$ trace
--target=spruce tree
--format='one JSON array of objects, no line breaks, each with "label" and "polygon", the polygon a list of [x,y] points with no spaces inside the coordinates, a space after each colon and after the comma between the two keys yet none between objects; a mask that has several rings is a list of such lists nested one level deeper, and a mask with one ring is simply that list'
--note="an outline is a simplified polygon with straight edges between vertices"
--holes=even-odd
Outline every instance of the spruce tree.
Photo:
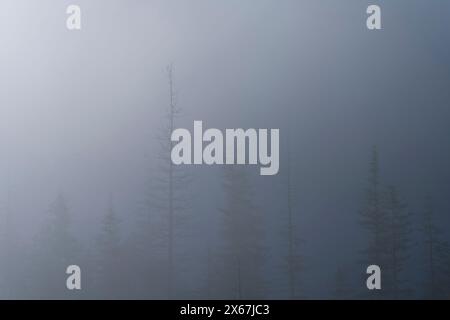
[{"label": "spruce tree", "polygon": [[[387,264],[388,252],[388,241],[389,229],[386,212],[382,206],[382,202],[380,182],[379,156],[377,147],[373,147],[369,170],[368,185],[366,191],[366,199],[364,207],[360,212],[360,223],[367,233],[367,243],[362,253],[363,257],[362,262],[365,271],[368,265],[378,265],[383,272]],[[371,295],[379,298],[383,297],[384,291],[380,290],[372,290]],[[364,277],[367,275],[364,272]]]},{"label": "spruce tree", "polygon": [[391,298],[397,299],[406,297],[411,292],[411,288],[408,286],[407,279],[404,274],[407,263],[410,257],[411,237],[412,228],[411,213],[407,210],[407,206],[399,198],[398,193],[396,188],[391,186],[387,190],[385,202],[385,208],[389,225],[388,244],[388,257],[386,263],[388,277],[384,282],[388,284],[387,291],[389,291]]},{"label": "spruce tree", "polygon": [[139,296],[158,298],[176,298],[178,289],[176,285],[177,279],[177,244],[176,240],[180,233],[182,221],[186,220],[189,207],[191,175],[181,166],[175,166],[171,159],[171,151],[174,144],[171,140],[171,135],[181,114],[181,110],[178,106],[174,85],[174,77],[173,68],[171,64],[167,68],[169,101],[168,106],[156,138],[159,148],[157,152],[156,167],[147,184],[143,203],[138,220],[138,228],[132,245],[139,254],[137,263],[142,267],[137,266],[136,281],[140,283]]},{"label": "spruce tree", "polygon": [[66,287],[66,270],[69,265],[78,265],[82,268],[80,264],[80,259],[81,247],[72,233],[71,220],[71,216],[66,199],[61,192],[55,200],[50,204],[48,221],[38,238],[36,252],[39,252],[36,265],[36,282],[37,286],[35,294],[40,298],[62,299],[68,297],[74,298],[78,296],[76,292],[69,292]]},{"label": "spruce tree", "polygon": [[258,211],[253,202],[253,198],[250,179],[244,168],[230,165],[225,168],[223,188],[225,197],[225,206],[219,209],[222,214],[224,240],[225,240],[222,264],[223,269],[221,273],[222,285],[222,293],[224,298],[239,299],[248,299],[261,298],[263,294],[261,271],[261,266],[263,251],[261,233],[261,218]]},{"label": "spruce tree", "polygon": [[112,197],[109,200],[108,208],[101,222],[101,233],[97,240],[98,249],[97,268],[97,286],[101,298],[119,298],[122,290],[123,290],[121,273],[123,264],[122,245],[120,235],[120,223],[115,210]]}]

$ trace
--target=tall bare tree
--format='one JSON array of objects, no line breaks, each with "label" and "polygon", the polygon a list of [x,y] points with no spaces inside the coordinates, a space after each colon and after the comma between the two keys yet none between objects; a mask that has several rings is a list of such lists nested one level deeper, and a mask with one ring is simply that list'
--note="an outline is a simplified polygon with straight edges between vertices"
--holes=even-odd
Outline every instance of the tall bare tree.
[{"label": "tall bare tree", "polygon": [[177,289],[175,284],[177,280],[177,273],[175,269],[177,256],[176,247],[176,240],[180,232],[179,226],[187,219],[187,213],[190,208],[190,195],[189,186],[191,182],[191,176],[186,169],[181,166],[175,166],[171,160],[171,151],[174,144],[171,140],[171,135],[181,114],[181,110],[177,104],[177,98],[174,86],[174,74],[173,65],[167,67],[169,101],[166,113],[158,131],[157,138],[159,149],[157,153],[157,167],[149,182],[144,201],[144,209],[139,219],[139,233],[141,239],[138,244],[142,253],[144,264],[148,266],[142,270],[144,280],[149,277],[149,270],[158,275],[155,279],[149,279],[148,286],[162,286],[161,279],[165,279],[165,289],[159,288],[156,297],[161,297],[161,290],[166,291],[166,298],[170,299],[175,298]]}]

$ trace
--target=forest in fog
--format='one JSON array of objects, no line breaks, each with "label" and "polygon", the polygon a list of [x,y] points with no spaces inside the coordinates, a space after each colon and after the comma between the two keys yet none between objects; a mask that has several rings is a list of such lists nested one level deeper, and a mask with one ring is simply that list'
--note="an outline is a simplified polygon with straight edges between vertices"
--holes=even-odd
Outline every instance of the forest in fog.
[{"label": "forest in fog", "polygon": [[[108,1],[108,6],[85,0],[78,1],[83,11],[83,29],[73,32],[65,29],[65,7],[71,2],[3,0],[0,6],[0,37],[0,268],[0,299],[450,299],[450,101],[449,84],[450,46],[448,42],[450,19],[442,19],[443,12],[450,12],[450,2],[400,1],[383,3],[383,29],[369,34],[365,25],[367,1],[298,0],[224,1]],[[207,128],[277,128],[280,134],[279,173],[262,177],[256,165],[173,165],[171,134],[175,128],[192,128],[193,121],[202,121]],[[368,290],[366,268],[374,263],[382,269],[382,290]],[[77,264],[81,270],[81,290],[66,289],[66,267]]]},{"label": "forest in fog", "polygon": [[[1,298],[77,299],[253,299],[270,298],[305,299],[311,296],[305,283],[310,282],[310,260],[304,249],[312,241],[300,231],[311,227],[302,218],[303,212],[292,168],[291,148],[295,147],[287,136],[284,152],[285,163],[280,177],[272,182],[283,196],[283,209],[275,213],[281,222],[278,233],[284,248],[269,255],[267,239],[263,236],[271,226],[264,218],[264,211],[254,194],[258,192],[258,177],[248,167],[236,165],[224,166],[215,182],[220,189],[219,196],[207,210],[207,215],[214,217],[217,230],[216,238],[213,242],[210,235],[199,230],[193,221],[201,208],[195,205],[209,194],[196,192],[195,171],[171,164],[170,154],[173,144],[170,140],[171,127],[183,113],[176,100],[173,87],[173,71],[171,65],[167,69],[169,88],[167,112],[162,118],[156,138],[159,146],[154,170],[149,171],[145,186],[141,191],[141,200],[126,212],[134,212],[131,229],[125,231],[122,225],[123,216],[117,212],[115,196],[111,193],[106,197],[94,237],[88,242],[79,239],[71,221],[75,213],[70,205],[70,195],[61,190],[55,195],[46,212],[45,222],[33,236],[32,244],[21,245],[14,233],[14,205],[8,193],[2,213],[1,270]],[[326,271],[332,273],[322,298],[337,299],[394,299],[421,298],[444,299],[450,297],[450,249],[445,228],[439,224],[438,216],[443,213],[435,210],[432,195],[421,195],[424,204],[418,208],[409,207],[397,186],[386,185],[381,177],[382,164],[379,147],[367,147],[367,182],[361,186],[364,190],[361,208],[353,215],[364,234],[362,247],[354,251],[346,265],[336,265]],[[368,291],[365,286],[366,267],[376,262],[383,272],[383,290]],[[73,263],[81,267],[83,279],[82,291],[67,291],[65,269]],[[193,249],[186,249],[185,243],[196,237],[200,245]],[[266,260],[276,261],[276,266],[269,271],[265,265]],[[279,293],[275,297],[271,292],[271,286],[278,286]],[[419,276],[411,277],[411,272],[419,272]]]}]

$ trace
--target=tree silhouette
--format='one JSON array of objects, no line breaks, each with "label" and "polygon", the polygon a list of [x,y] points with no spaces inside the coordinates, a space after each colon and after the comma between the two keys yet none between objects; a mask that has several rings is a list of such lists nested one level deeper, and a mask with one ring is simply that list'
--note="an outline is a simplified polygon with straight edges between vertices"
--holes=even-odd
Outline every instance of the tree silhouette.
[{"label": "tree silhouette", "polygon": [[97,268],[97,284],[101,298],[118,298],[123,289],[122,282],[122,265],[123,261],[122,250],[122,246],[119,227],[120,227],[120,223],[117,217],[113,203],[112,195],[110,197],[108,207],[108,209],[101,222],[101,233],[97,240],[98,249]]},{"label": "tree silhouette", "polygon": [[71,296],[66,287],[66,270],[68,266],[73,264],[79,265],[81,248],[71,231],[71,219],[69,209],[65,198],[61,192],[50,206],[48,224],[44,227],[43,231],[39,236],[37,243],[39,246],[36,252],[40,252],[36,270],[38,274],[35,279],[38,285],[36,294],[41,298],[52,298],[77,297],[73,291]]},{"label": "tree silhouette", "polygon": [[[366,266],[374,264],[379,266],[383,270],[385,269],[387,257],[388,257],[388,237],[389,231],[385,210],[383,210],[380,189],[379,157],[377,147],[374,147],[372,153],[369,172],[368,185],[366,192],[366,202],[364,208],[360,212],[360,222],[367,232],[369,237],[367,246],[363,251],[363,258],[362,263]],[[372,293],[381,296],[385,292],[381,290],[373,290]]]},{"label": "tree silhouette", "polygon": [[[186,213],[189,208],[189,187],[192,177],[180,166],[175,166],[171,160],[171,152],[173,145],[171,135],[175,127],[175,123],[181,113],[181,109],[177,105],[174,82],[173,68],[171,64],[167,68],[169,91],[169,107],[157,135],[159,149],[157,153],[157,169],[148,184],[144,200],[143,210],[139,218],[139,226],[136,236],[139,240],[134,244],[137,251],[141,252],[141,259],[140,264],[147,266],[137,273],[142,275],[138,281],[142,283],[142,279],[147,279],[143,289],[146,292],[150,287],[157,288],[155,293],[157,297],[162,298],[161,292],[166,291],[166,298],[170,299],[176,297],[176,274],[175,269],[176,261],[176,238],[179,232],[178,227],[187,217]],[[164,279],[165,284],[160,283]]]},{"label": "tree silhouette", "polygon": [[262,252],[261,233],[261,218],[258,214],[257,208],[253,205],[250,180],[244,168],[230,165],[225,168],[223,188],[225,197],[225,207],[218,209],[222,213],[224,238],[225,242],[223,259],[222,263],[223,271],[221,274],[222,284],[222,292],[225,297],[237,299],[248,299],[261,297],[263,292],[261,273]]},{"label": "tree silhouette", "polygon": [[388,281],[383,281],[388,284],[387,291],[390,291],[392,298],[397,299],[401,297],[405,297],[412,290],[407,285],[407,281],[404,276],[405,266],[409,258],[409,252],[411,244],[411,236],[412,228],[411,213],[407,210],[407,206],[400,201],[396,187],[391,187],[388,188],[385,201],[385,209],[387,214],[387,218],[389,222],[388,247],[388,258],[386,262],[386,266],[388,274]]}]

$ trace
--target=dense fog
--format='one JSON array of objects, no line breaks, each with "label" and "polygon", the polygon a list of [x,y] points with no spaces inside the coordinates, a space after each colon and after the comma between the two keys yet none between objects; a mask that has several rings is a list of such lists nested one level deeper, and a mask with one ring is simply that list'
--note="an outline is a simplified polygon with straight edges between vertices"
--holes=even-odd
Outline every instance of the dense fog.
[{"label": "dense fog", "polygon": [[[368,1],[297,0],[221,1],[142,0],[62,1],[2,0],[0,10],[0,299],[114,299],[198,299],[283,299],[450,298],[450,200],[450,72],[450,1],[381,1],[383,29],[370,32],[366,26]],[[170,165],[170,123],[173,119],[174,128],[193,129],[194,120],[203,121],[205,128],[276,128],[280,130],[280,169],[277,175],[261,176],[257,165]],[[366,267],[374,263],[383,269],[383,291],[371,292],[366,289]],[[82,30],[66,30],[66,7],[75,2],[82,10]],[[66,267],[78,264],[82,275],[82,290],[66,289]]]}]

